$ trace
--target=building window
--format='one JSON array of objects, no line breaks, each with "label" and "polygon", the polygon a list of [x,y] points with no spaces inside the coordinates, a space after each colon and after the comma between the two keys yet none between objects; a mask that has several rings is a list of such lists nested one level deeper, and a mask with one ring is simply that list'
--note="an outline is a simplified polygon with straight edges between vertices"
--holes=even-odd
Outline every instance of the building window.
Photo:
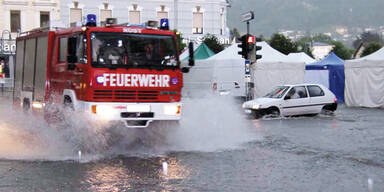
[{"label": "building window", "polygon": [[50,13],[48,12],[40,12],[40,27],[49,27],[50,23],[49,24],[50,18]]},{"label": "building window", "polygon": [[81,22],[82,20],[82,9],[80,8],[78,8],[79,3],[78,2],[74,2],[74,8],[70,8],[70,24],[78,22]]},{"label": "building window", "polygon": [[157,18],[160,23],[160,20],[164,18],[168,18],[168,13],[165,9],[165,6],[163,5],[161,5],[161,10],[157,12]]},{"label": "building window", "polygon": [[138,8],[137,5],[138,4],[133,4],[133,10],[129,11],[129,22],[132,23],[136,24],[140,24],[140,11],[136,8]]},{"label": "building window", "polygon": [[105,22],[107,18],[111,18],[112,16],[112,10],[109,10],[108,3],[104,3],[104,9],[101,9],[100,12],[100,22],[102,26],[105,25]]},{"label": "building window", "polygon": [[203,14],[204,13],[200,12],[200,6],[197,6],[196,8],[196,12],[193,12],[193,24],[192,33],[195,34],[203,34]]},{"label": "building window", "polygon": [[10,14],[11,22],[10,20],[11,28],[11,32],[18,32],[21,28],[21,22],[20,15],[20,11],[11,11]]}]

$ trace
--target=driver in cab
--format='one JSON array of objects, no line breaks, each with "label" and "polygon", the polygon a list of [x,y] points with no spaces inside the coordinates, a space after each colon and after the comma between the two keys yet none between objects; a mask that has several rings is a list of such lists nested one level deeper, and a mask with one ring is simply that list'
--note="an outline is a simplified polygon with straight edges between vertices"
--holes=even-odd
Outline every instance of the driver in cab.
[{"label": "driver in cab", "polygon": [[154,54],[153,52],[154,48],[152,44],[148,43],[145,45],[145,57],[147,60],[151,60],[154,59]]}]

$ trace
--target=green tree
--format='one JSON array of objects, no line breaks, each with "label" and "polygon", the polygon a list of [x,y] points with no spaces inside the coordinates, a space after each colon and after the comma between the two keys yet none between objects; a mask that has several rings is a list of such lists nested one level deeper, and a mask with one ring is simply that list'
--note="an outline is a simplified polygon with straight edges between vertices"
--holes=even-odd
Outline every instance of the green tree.
[{"label": "green tree", "polygon": [[313,54],[312,53],[312,49],[310,43],[299,44],[298,42],[298,44],[301,48],[301,50],[298,50],[305,53],[309,56],[313,58],[314,58]]},{"label": "green tree", "polygon": [[203,42],[215,53],[217,53],[223,50],[224,50],[224,46],[221,44],[220,43],[218,39],[215,35],[209,34],[208,34],[203,37]]},{"label": "green tree", "polygon": [[374,43],[378,43],[382,45],[384,44],[384,40],[383,40],[382,36],[376,33],[366,32],[365,32],[361,34],[360,37],[353,42],[353,47],[356,49],[362,44],[366,46],[367,46],[371,43],[376,42]]},{"label": "green tree", "polygon": [[311,38],[312,42],[317,42],[328,43],[332,43],[333,40],[332,39],[330,36],[323,34],[319,33],[321,34],[316,34]]},{"label": "green tree", "polygon": [[377,51],[382,48],[382,45],[379,43],[373,42],[369,44],[364,50],[361,56],[362,57],[369,55]]},{"label": "green tree", "polygon": [[347,48],[342,42],[338,41],[333,41],[330,43],[336,47],[333,48],[333,52],[339,57],[344,60],[351,59],[352,53],[353,55],[354,50]]},{"label": "green tree", "polygon": [[285,35],[278,34],[274,34],[271,38],[270,42],[270,46],[279,51],[285,54],[293,53],[294,52],[298,52],[297,44],[284,36]]},{"label": "green tree", "polygon": [[298,51],[303,52],[310,56],[310,57],[314,58],[313,53],[312,55],[312,50],[311,46],[312,38],[309,36],[305,36],[307,37],[304,37],[297,41],[296,43],[298,47]]},{"label": "green tree", "polygon": [[183,42],[183,38],[181,33],[175,29],[176,30],[172,30],[175,32],[176,36],[176,38],[179,50],[178,49],[179,53],[181,53],[182,49],[183,51],[186,46],[185,42],[184,44]]}]

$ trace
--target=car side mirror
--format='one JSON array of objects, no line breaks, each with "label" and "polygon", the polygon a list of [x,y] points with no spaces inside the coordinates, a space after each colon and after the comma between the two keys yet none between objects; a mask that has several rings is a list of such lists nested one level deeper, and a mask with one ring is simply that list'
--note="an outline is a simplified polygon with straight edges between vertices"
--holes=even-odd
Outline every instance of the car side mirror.
[{"label": "car side mirror", "polygon": [[286,100],[292,99],[291,98],[291,96],[287,96],[283,99]]},{"label": "car side mirror", "polygon": [[182,73],[189,73],[190,69],[187,67],[182,67],[181,70]]}]

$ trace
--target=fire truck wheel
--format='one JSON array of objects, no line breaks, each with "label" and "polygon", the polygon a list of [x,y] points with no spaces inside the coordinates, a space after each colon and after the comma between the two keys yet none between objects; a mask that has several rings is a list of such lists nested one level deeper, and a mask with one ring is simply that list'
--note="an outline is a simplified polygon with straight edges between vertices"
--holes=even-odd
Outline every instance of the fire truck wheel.
[{"label": "fire truck wheel", "polygon": [[72,122],[71,120],[73,117],[74,107],[71,99],[69,98],[71,97],[65,96],[64,99],[62,111],[62,117],[63,121],[67,123],[71,123]]},{"label": "fire truck wheel", "polygon": [[71,98],[67,96],[65,96],[63,106],[64,104],[64,109],[67,110],[74,110],[74,108]]}]

